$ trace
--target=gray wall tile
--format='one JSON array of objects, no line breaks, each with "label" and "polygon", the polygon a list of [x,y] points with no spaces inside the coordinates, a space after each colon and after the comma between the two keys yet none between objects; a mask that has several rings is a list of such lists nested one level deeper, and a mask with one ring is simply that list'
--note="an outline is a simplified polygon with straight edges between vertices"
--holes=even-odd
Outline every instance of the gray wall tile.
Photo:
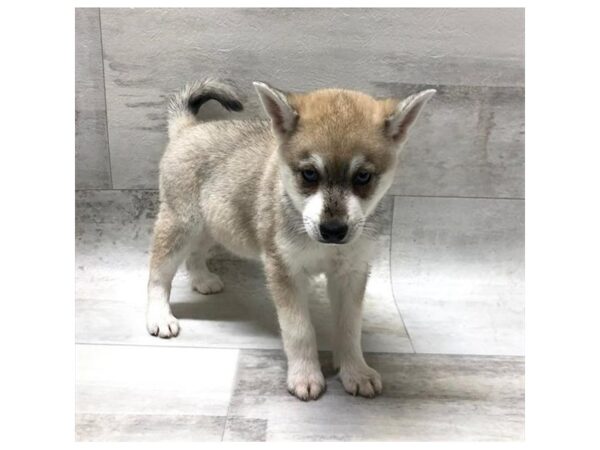
[{"label": "gray wall tile", "polygon": [[[158,163],[166,141],[165,110],[167,96],[187,81],[210,73],[238,80],[248,97],[246,112],[236,117],[263,117],[251,85],[251,80],[265,80],[283,88],[298,90],[335,86],[364,90],[374,95],[388,95],[400,89],[394,83],[449,85],[431,105],[441,110],[432,114],[436,132],[426,133],[431,127],[425,122],[413,138],[413,144],[422,146],[425,137],[430,160],[412,162],[416,172],[428,175],[425,182],[418,176],[396,182],[393,192],[429,195],[522,195],[518,148],[512,152],[505,143],[519,123],[519,91],[511,87],[524,85],[524,14],[522,9],[347,9],[307,10],[223,9],[102,9],[102,21],[112,166],[115,188],[156,188]],[[229,117],[212,105],[206,105],[205,118]],[[496,90],[453,88],[461,85],[492,86]],[[483,151],[487,135],[492,150],[488,161]],[[425,163],[437,164],[436,168],[424,168]],[[516,108],[515,119],[510,115],[511,108]],[[508,87],[506,95],[500,87]],[[409,169],[411,156],[406,157]],[[506,185],[512,180],[516,186]]]},{"label": "gray wall tile", "polygon": [[[524,128],[525,124],[524,109],[524,89],[519,87],[437,86],[438,92],[429,102],[415,126],[401,155],[395,182],[390,190],[390,194],[403,195],[436,196],[524,198]],[[386,83],[381,85],[390,91],[388,95],[401,98],[428,86],[400,85]]]},{"label": "gray wall tile", "polygon": [[76,115],[75,134],[76,151],[75,155],[76,165],[76,189],[94,189],[111,188],[110,163],[107,134],[104,82],[100,23],[99,8],[75,8],[75,78],[76,92],[75,99]]}]

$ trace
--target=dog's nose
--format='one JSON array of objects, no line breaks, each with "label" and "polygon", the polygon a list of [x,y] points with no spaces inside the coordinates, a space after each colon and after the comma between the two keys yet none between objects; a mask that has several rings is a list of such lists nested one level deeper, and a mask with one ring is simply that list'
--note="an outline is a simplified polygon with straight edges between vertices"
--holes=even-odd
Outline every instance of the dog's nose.
[{"label": "dog's nose", "polygon": [[336,221],[329,221],[331,222],[320,223],[319,230],[322,238],[325,242],[332,243],[338,243],[342,241],[345,237],[348,231],[348,226],[342,222]]}]

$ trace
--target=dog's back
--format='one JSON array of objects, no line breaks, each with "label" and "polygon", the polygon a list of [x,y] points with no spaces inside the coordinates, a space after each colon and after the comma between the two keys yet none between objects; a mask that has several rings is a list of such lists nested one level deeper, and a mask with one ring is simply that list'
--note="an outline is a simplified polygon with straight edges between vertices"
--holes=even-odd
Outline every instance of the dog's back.
[{"label": "dog's back", "polygon": [[200,122],[196,116],[200,104],[212,99],[217,101],[230,110],[241,110],[242,106],[235,91],[229,86],[213,80],[208,80],[199,85],[185,87],[171,102],[169,113],[169,141],[160,165],[160,190],[161,202],[175,213],[182,222],[193,224],[201,223],[209,229],[213,238],[240,256],[257,257],[259,253],[258,234],[256,214],[261,182],[270,159],[276,149],[276,143],[268,121],[230,120]]}]

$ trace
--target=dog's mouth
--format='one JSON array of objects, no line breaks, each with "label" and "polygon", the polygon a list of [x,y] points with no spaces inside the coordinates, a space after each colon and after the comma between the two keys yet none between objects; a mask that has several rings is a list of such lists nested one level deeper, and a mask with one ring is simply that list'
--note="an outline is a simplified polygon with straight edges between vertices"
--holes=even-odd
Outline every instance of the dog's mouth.
[{"label": "dog's mouth", "polygon": [[345,239],[341,241],[331,241],[325,240],[322,238],[320,238],[316,240],[319,241],[317,242],[327,245],[343,245],[348,243],[349,241],[349,239]]}]

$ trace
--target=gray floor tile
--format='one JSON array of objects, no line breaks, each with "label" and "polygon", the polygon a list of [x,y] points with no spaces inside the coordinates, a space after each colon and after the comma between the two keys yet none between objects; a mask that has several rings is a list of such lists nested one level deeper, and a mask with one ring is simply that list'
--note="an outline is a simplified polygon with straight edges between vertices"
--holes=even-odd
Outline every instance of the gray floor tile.
[{"label": "gray floor tile", "polygon": [[131,442],[216,441],[221,441],[226,417],[187,415],[172,415],[96,414],[77,414],[75,423],[76,441],[127,441]]},{"label": "gray floor tile", "polygon": [[239,350],[228,349],[172,348],[108,345],[76,345],[76,414],[127,415],[135,416],[160,415],[226,416],[233,386]]},{"label": "gray floor tile", "polygon": [[[457,9],[450,12],[437,9],[344,10],[170,9],[138,9],[102,9],[102,18],[112,169],[115,188],[156,188],[158,183],[158,162],[166,142],[166,97],[192,78],[215,74],[238,80],[246,95],[245,112],[235,117],[264,117],[251,81],[266,80],[283,89],[296,90],[335,87],[363,90],[377,96],[390,95],[390,83],[426,83],[464,91],[460,86],[524,86],[524,14],[522,9],[481,10]],[[512,186],[506,183],[510,177],[522,178],[519,155],[490,145],[488,165],[481,169],[469,166],[474,161],[480,166],[486,164],[484,145],[470,146],[468,140],[479,141],[495,122],[485,111],[479,121],[477,104],[487,98],[473,93],[456,106],[450,101],[458,95],[451,93],[444,106],[412,141],[429,154],[422,165],[416,160],[424,154],[405,160],[412,163],[410,181],[399,180],[396,192],[453,195],[475,191],[481,196],[494,192],[522,191],[522,185]],[[232,117],[211,104],[201,115],[206,118]],[[522,114],[517,108],[514,120],[507,116],[501,123],[518,124]],[[298,38],[303,42],[300,53],[290,52],[290,48],[298,49]],[[383,33],[371,33],[374,22]],[[155,39],[155,29],[161,29],[161,39]],[[224,28],[235,29],[235,33],[223,33]]]},{"label": "gray floor tile", "polygon": [[104,83],[102,48],[101,43],[100,16],[99,8],[75,8],[75,138],[76,188],[101,189],[111,188],[110,162],[108,145]]},{"label": "gray floor tile", "polygon": [[223,439],[225,441],[261,442],[266,440],[266,435],[267,421],[263,419],[252,419],[237,417],[228,417],[226,423]]},{"label": "gray floor tile", "polygon": [[328,383],[327,391],[317,402],[302,402],[288,394],[285,387],[285,361],[281,351],[241,351],[236,386],[229,411],[230,416],[248,419],[247,429],[266,421],[266,440],[328,441],[333,440],[353,441],[522,440],[524,435],[524,363],[522,357],[391,354],[369,354],[366,359],[383,376],[384,390],[382,395],[374,399],[353,397],[345,393],[331,370],[331,360],[328,354],[321,355]]},{"label": "gray floor tile", "polygon": [[[320,355],[329,386],[325,395],[316,402],[302,403],[287,393],[285,386],[286,366],[272,304],[268,298],[260,265],[218,254],[212,268],[225,279],[226,292],[213,296],[203,296],[190,291],[184,272],[177,277],[173,286],[174,312],[181,318],[182,334],[176,340],[161,340],[147,335],[144,324],[145,291],[149,239],[157,204],[155,192],[82,191],[77,193],[76,251],[76,341],[95,345],[77,345],[76,432],[77,440],[221,440],[233,441],[322,440],[362,441],[411,440],[521,440],[524,433],[524,404],[523,357],[515,356],[413,355],[412,348],[396,307],[402,310],[418,352],[518,353],[522,350],[523,202],[502,200],[395,198],[394,219],[386,219],[385,232],[380,242],[381,254],[367,292],[363,342],[369,363],[383,375],[384,393],[374,400],[355,398],[345,393],[332,370],[329,352]],[[329,348],[329,310],[320,281],[316,280],[312,311],[321,349]],[[390,288],[392,281],[396,292],[397,306]],[[390,244],[393,263],[390,280]],[[389,197],[383,207],[391,209]],[[189,347],[229,347],[233,349]]]},{"label": "gray floor tile", "polygon": [[[172,296],[173,312],[180,320],[182,331],[175,340],[163,340],[147,335],[144,322],[149,242],[157,204],[155,193],[131,191],[113,191],[109,192],[81,192],[77,193],[76,254],[76,342],[143,344],[148,345],[253,348],[282,348],[275,311],[268,293],[260,263],[236,259],[224,253],[218,253],[211,266],[225,281],[224,293],[206,296],[192,291],[184,270],[173,281]],[[412,348],[393,299],[389,270],[389,237],[384,234],[380,242],[380,256],[374,265],[367,289],[363,331],[363,347],[368,351],[412,352]],[[325,295],[323,279],[317,279],[314,285],[315,296],[311,308],[320,348],[329,350],[331,316],[328,302]],[[388,216],[384,223],[384,233],[390,233],[392,198],[386,198],[382,205]]]},{"label": "gray floor tile", "polygon": [[395,201],[392,240],[392,276],[395,298],[413,343],[416,352],[471,354],[524,354],[524,201],[511,200],[417,198],[406,198],[397,197]]}]

